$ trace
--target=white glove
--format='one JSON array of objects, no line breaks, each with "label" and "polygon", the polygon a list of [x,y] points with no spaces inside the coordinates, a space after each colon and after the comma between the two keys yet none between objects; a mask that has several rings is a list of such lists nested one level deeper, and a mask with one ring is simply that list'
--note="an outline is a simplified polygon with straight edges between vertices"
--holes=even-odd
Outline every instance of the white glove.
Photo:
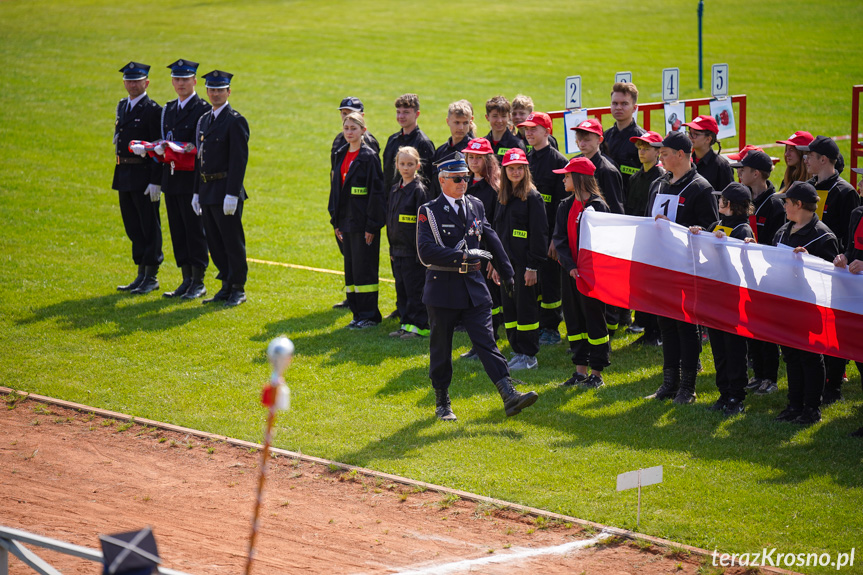
[{"label": "white glove", "polygon": [[158,145],[154,148],[155,153],[159,155],[164,155],[165,148],[165,144],[163,143]]},{"label": "white glove", "polygon": [[228,216],[232,215],[236,212],[238,201],[238,196],[226,195],[224,199],[223,205],[223,209],[224,215]]},{"label": "white glove", "polygon": [[161,186],[154,184],[149,184],[146,189],[144,193],[150,197],[151,202],[157,202],[160,200],[161,190]]},{"label": "white glove", "polygon": [[133,153],[143,157],[147,155],[146,149],[145,149],[144,145],[138,144],[132,144],[129,148]]},{"label": "white glove", "polygon": [[192,195],[191,205],[194,212],[197,216],[201,216],[202,212],[200,203],[199,198],[199,194],[196,193]]}]

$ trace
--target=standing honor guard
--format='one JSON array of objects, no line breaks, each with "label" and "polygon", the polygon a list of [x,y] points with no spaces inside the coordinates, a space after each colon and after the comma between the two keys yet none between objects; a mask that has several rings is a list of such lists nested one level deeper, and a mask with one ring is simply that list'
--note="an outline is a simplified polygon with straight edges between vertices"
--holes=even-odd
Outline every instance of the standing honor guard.
[{"label": "standing honor guard", "polygon": [[[427,305],[430,324],[430,377],[436,396],[436,416],[443,420],[455,420],[448,393],[452,377],[452,342],[454,329],[459,320],[464,327],[483,366],[500,393],[507,416],[514,416],[537,401],[537,392],[520,393],[514,389],[507,362],[497,347],[493,335],[491,310],[492,300],[484,279],[485,261],[493,259],[502,282],[511,294],[514,283],[514,272],[498,237],[486,219],[482,201],[465,194],[470,176],[463,154],[457,152],[437,165],[438,181],[442,192],[440,196],[420,207],[417,219],[417,250],[422,264],[427,267],[423,303]],[[483,239],[490,252],[479,248]]]},{"label": "standing honor guard", "polygon": [[163,159],[162,190],[165,194],[165,201],[175,261],[182,272],[182,282],[175,290],[163,293],[164,297],[180,297],[193,300],[206,294],[203,279],[209,260],[207,245],[202,219],[192,208],[191,200],[194,188],[195,132],[199,118],[211,109],[210,105],[199,97],[195,90],[198,63],[181,59],[167,66],[171,71],[172,84],[178,98],[167,103],[163,109],[161,121],[161,137],[164,141],[153,150]]},{"label": "standing honor guard", "polygon": [[246,301],[244,290],[248,270],[242,217],[244,201],[248,198],[243,184],[248,158],[249,127],[245,118],[228,104],[232,74],[217,69],[205,75],[207,95],[213,108],[201,116],[196,129],[197,157],[195,167],[195,183],[192,205],[195,213],[202,214],[208,244],[213,261],[219,271],[217,278],[222,281],[222,288],[212,297],[202,303],[221,301],[228,306],[237,306]]},{"label": "standing honor guard", "polygon": [[137,276],[130,284],[118,286],[118,290],[139,294],[146,294],[158,288],[157,271],[163,259],[159,203],[161,192],[161,168],[158,163],[149,158],[142,144],[129,145],[133,140],[152,141],[159,139],[159,122],[161,107],[149,98],[146,91],[150,66],[135,62],[130,62],[120,70],[128,96],[120,101],[117,107],[114,138],[116,160],[112,188],[118,191],[120,208],[125,230],[132,243],[132,257],[138,268]]}]

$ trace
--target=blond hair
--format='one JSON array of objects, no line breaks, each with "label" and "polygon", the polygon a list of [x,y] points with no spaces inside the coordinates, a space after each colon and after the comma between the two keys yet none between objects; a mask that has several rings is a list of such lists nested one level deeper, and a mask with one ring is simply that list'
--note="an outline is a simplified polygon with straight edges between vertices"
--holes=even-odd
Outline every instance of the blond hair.
[{"label": "blond hair", "polygon": [[521,109],[525,109],[529,112],[534,112],[534,102],[529,96],[518,94],[512,101],[511,108],[512,110]]},{"label": "blond hair", "polygon": [[450,104],[448,108],[448,116],[462,116],[470,119],[470,133],[475,134],[477,129],[477,127],[473,120],[474,112],[472,104],[467,99],[462,99]]},{"label": "blond hair", "polygon": [[343,127],[345,122],[350,121],[362,128],[364,130],[366,130],[366,124],[363,115],[357,112],[352,112],[346,116],[343,121]]}]

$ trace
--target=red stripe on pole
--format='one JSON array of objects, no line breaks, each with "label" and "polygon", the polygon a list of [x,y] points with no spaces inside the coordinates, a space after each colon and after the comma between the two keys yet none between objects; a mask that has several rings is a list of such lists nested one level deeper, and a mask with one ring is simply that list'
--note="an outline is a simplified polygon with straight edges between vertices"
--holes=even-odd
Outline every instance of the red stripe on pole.
[{"label": "red stripe on pole", "polygon": [[578,289],[584,294],[615,306],[636,310],[702,325],[795,348],[863,362],[863,309],[860,314],[839,310],[679,272],[581,249],[578,258]]}]

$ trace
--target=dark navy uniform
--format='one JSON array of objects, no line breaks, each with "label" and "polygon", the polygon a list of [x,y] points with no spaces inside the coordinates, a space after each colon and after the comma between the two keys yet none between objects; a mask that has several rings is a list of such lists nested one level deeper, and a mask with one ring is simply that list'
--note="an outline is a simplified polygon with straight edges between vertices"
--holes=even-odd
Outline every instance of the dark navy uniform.
[{"label": "dark navy uniform", "polygon": [[462,152],[473,137],[473,135],[470,131],[460,142],[453,143],[451,137],[443,144],[437,148],[434,155],[432,172],[428,177],[431,187],[431,195],[435,198],[440,195],[441,191],[438,179],[438,170],[436,166],[453,156],[457,152]]},{"label": "dark navy uniform", "polygon": [[699,159],[692,155],[692,160],[699,174],[707,180],[715,190],[720,191],[724,189],[730,183],[734,181],[734,173],[729,161],[724,157],[714,152],[713,149],[709,149],[705,156]]},{"label": "dark navy uniform", "polygon": [[601,147],[601,151],[615,163],[621,173],[624,191],[628,188],[629,179],[640,169],[641,163],[638,154],[637,148],[629,138],[643,136],[647,132],[637,124],[634,119],[624,130],[619,130],[616,123],[604,131],[604,137]]},{"label": "dark navy uniform", "polygon": [[599,151],[590,159],[596,168],[595,177],[611,213],[625,214],[624,205],[625,199],[621,174],[616,165],[607,157]]},{"label": "dark navy uniform", "polygon": [[[482,202],[487,220],[493,223],[497,207],[499,205],[497,191],[484,179],[477,180],[472,179],[465,194],[476,197]],[[493,332],[497,337],[498,328],[503,322],[503,310],[501,302],[501,290],[486,273],[484,274],[487,286],[492,298],[492,308]],[[485,245],[483,249],[487,249]]]},{"label": "dark navy uniform", "polygon": [[[114,136],[116,163],[113,177],[112,188],[118,191],[120,209],[126,233],[132,243],[132,258],[139,268],[139,278],[143,280],[145,266],[154,269],[146,275],[154,275],[163,260],[160,214],[160,202],[152,202],[144,192],[150,184],[161,185],[161,166],[154,160],[148,157],[143,158],[129,151],[129,145],[132,140],[157,141],[161,133],[159,126],[161,107],[144,93],[140,100],[129,110],[129,97],[122,99],[117,106]],[[146,79],[149,66],[131,62],[120,71],[124,73],[124,79],[135,80]]]},{"label": "dark navy uniform", "polygon": [[[242,215],[245,201],[248,197],[243,184],[249,155],[248,141],[251,134],[246,119],[226,102],[217,112],[210,110],[201,116],[196,129],[198,150],[196,165],[194,193],[198,195],[209,249],[213,262],[219,271],[217,278],[222,281],[223,287],[213,299],[231,302],[235,293],[243,295],[248,271]],[[212,86],[211,77],[221,81],[228,75],[228,82],[224,83],[224,88],[229,86],[230,75],[220,71],[214,71],[204,76],[208,87],[222,86],[222,81]],[[234,215],[225,215],[223,206],[227,195],[238,199]]]},{"label": "dark navy uniform", "polygon": [[389,194],[387,210],[387,234],[390,247],[390,256],[392,269],[395,280],[397,309],[403,330],[425,336],[429,336],[428,315],[422,296],[425,279],[425,269],[418,259],[416,243],[417,214],[420,206],[428,202],[428,193],[417,177],[403,188],[400,182],[394,185]]},{"label": "dark navy uniform", "polygon": [[435,151],[434,145],[425,133],[417,126],[411,133],[406,135],[400,130],[389,137],[383,152],[383,170],[386,190],[390,190],[400,179],[396,164],[396,158],[399,148],[407,146],[414,147],[420,155],[421,167],[420,173],[425,179],[429,178],[432,171]]},{"label": "dark navy uniform", "polygon": [[[193,273],[196,278],[196,283],[203,280],[203,274],[209,264],[209,256],[202,218],[194,212],[191,201],[195,185],[195,170],[178,170],[174,163],[164,163],[162,170],[162,190],[165,195],[165,202],[174,254],[177,266],[183,271],[183,284],[187,289],[175,290],[177,296],[182,296],[191,284]],[[193,92],[181,108],[179,98],[167,102],[161,115],[161,139],[176,142],[189,142],[195,145],[197,123],[202,115],[211,109],[210,105]],[[198,64],[187,60],[180,60],[167,67],[172,68],[172,77],[194,77]]]}]

